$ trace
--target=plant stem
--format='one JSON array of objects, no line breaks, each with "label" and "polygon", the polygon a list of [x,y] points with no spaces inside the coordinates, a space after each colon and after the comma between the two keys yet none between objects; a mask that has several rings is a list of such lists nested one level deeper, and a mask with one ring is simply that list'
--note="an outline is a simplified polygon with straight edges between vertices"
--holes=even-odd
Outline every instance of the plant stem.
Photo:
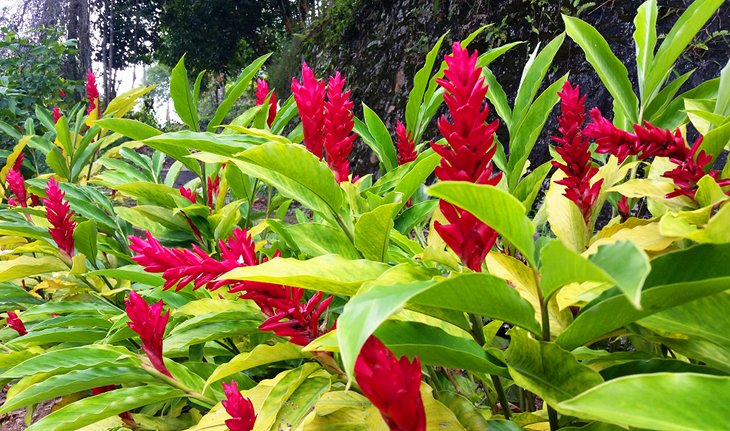
[{"label": "plant stem", "polygon": [[[491,374],[490,377],[492,381],[500,403],[502,407],[502,411],[505,419],[510,420],[510,408],[502,385],[499,376]],[[469,318],[472,325],[471,332],[474,339],[482,348],[486,342],[484,335],[482,322],[480,317],[473,313],[469,313]]]},{"label": "plant stem", "polygon": [[180,382],[179,381],[160,372],[151,366],[143,363],[142,367],[145,371],[173,387],[181,390],[186,393],[187,396],[202,402],[208,405],[213,406],[217,404],[216,400],[207,397],[199,393]]},{"label": "plant stem", "polygon": [[[542,340],[545,342],[550,342],[550,336],[549,303],[549,297],[545,298],[541,289],[538,276],[536,271],[533,271],[536,289],[537,291],[541,310],[542,332]],[[557,412],[544,400],[547,409],[550,426],[550,431],[556,431],[559,427]]]}]

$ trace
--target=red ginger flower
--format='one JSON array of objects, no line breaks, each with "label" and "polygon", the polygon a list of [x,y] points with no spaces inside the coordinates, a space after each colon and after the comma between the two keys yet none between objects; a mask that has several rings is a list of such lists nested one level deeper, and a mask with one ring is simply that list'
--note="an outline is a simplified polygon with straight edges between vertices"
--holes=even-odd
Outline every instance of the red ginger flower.
[{"label": "red ginger flower", "polygon": [[[269,89],[268,82],[262,79],[257,79],[257,86],[255,91],[256,97],[256,106],[263,105],[269,93]],[[276,97],[275,92],[272,92],[269,101],[269,110],[267,119],[267,123],[270,128],[276,116],[277,110],[277,101]]]},{"label": "red ginger flower", "polygon": [[147,232],[146,240],[130,236],[130,249],[137,253],[132,259],[150,272],[162,273],[165,280],[164,289],[177,285],[176,291],[193,282],[194,290],[204,285],[209,291],[228,285],[230,293],[245,292],[241,298],[253,300],[268,318],[259,326],[262,331],[273,331],[277,336],[290,337],[291,342],[300,345],[306,345],[320,335],[319,319],[331,302],[334,297],[323,298],[321,291],[305,302],[304,290],[288,286],[257,282],[219,279],[224,273],[241,266],[250,266],[259,264],[255,251],[255,244],[245,230],[235,229],[232,236],[226,241],[219,241],[220,261],[208,256],[200,247],[194,246],[192,251],[185,249],[171,249],[163,246]]},{"label": "red ginger flower", "polygon": [[363,393],[378,409],[391,431],[426,431],[426,418],[424,406],[420,393],[421,375],[421,365],[417,357],[410,363],[405,355],[398,360],[392,352],[381,342],[372,335],[364,345],[356,361],[355,368],[355,377]]},{"label": "red ginger flower", "polygon": [[6,178],[8,183],[8,187],[15,195],[14,203],[22,207],[27,207],[27,193],[25,185],[24,179],[19,169],[13,168],[8,172]]},{"label": "red ginger flower", "polygon": [[413,161],[417,158],[417,153],[415,149],[415,144],[412,133],[407,132],[406,128],[403,123],[399,119],[396,126],[396,145],[398,152],[398,163],[401,165]]},{"label": "red ginger flower", "polygon": [[221,402],[226,411],[232,418],[225,421],[226,426],[232,431],[250,431],[253,429],[257,416],[254,409],[253,404],[249,398],[244,398],[240,392],[235,381],[231,381],[231,384],[222,383],[226,399]]},{"label": "red ginger flower", "polygon": [[[476,66],[478,55],[476,51],[471,55],[457,41],[453,46],[453,53],[445,57],[448,68],[444,71],[444,79],[438,79],[437,83],[446,90],[444,99],[451,115],[452,123],[443,115],[438,121],[439,130],[450,145],[446,146],[433,145],[433,150],[443,157],[435,172],[436,176],[443,181],[466,181],[478,184],[497,185],[501,178],[502,172],[495,175],[492,160],[497,148],[493,138],[498,126],[498,121],[486,124],[489,108],[484,102],[487,91],[487,86],[481,73],[481,69]],[[437,222],[433,225],[439,234],[469,268],[476,272],[481,271],[481,264],[497,238],[496,232],[467,212],[444,201],[440,201],[440,208],[450,225],[443,225]]]},{"label": "red ginger flower", "polygon": [[192,203],[196,203],[196,194],[192,189],[188,189],[185,187],[181,186],[179,190],[180,194],[187,199]]},{"label": "red ginger flower", "polygon": [[336,181],[341,182],[348,180],[350,169],[348,158],[353,148],[353,141],[357,138],[352,132],[354,125],[352,110],[354,105],[350,98],[351,91],[344,92],[345,79],[341,77],[340,73],[336,72],[335,76],[329,79],[327,90],[327,101],[325,105],[324,134],[325,138],[324,145],[328,165],[335,175]]},{"label": "red ginger flower", "polygon": [[85,86],[87,101],[88,101],[87,114],[91,114],[92,112],[96,111],[96,118],[98,118],[99,102],[99,94],[98,89],[96,83],[95,77],[91,69],[88,69],[86,73],[86,78],[87,78]]},{"label": "red ginger flower", "polygon": [[598,197],[603,180],[599,180],[591,186],[589,181],[599,170],[592,164],[588,138],[583,135],[582,127],[586,117],[584,105],[585,96],[581,97],[579,85],[574,88],[567,80],[559,94],[561,101],[561,114],[558,118],[558,131],[561,136],[552,136],[553,141],[557,144],[554,148],[563,159],[563,164],[553,160],[552,164],[566,174],[565,178],[556,182],[566,187],[564,195],[578,206],[586,224],[590,220],[592,209]]},{"label": "red ginger flower", "polygon": [[216,176],[214,180],[209,177],[207,179],[207,195],[208,193],[207,200],[208,205],[212,210],[213,206],[214,198],[218,195],[219,191],[220,181],[220,176]]},{"label": "red ginger flower", "polygon": [[629,155],[638,155],[641,149],[635,135],[617,128],[608,120],[604,118],[598,108],[594,108],[589,112],[593,123],[587,125],[583,132],[584,135],[595,139],[597,144],[596,152],[602,154],[610,154],[616,156],[620,165]]},{"label": "red ginger flower", "polygon": [[301,118],[304,136],[304,145],[308,150],[321,159],[323,156],[324,134],[322,133],[324,122],[325,96],[325,82],[317,80],[312,70],[311,70],[305,62],[302,67],[302,80],[301,84],[296,78],[292,79],[291,89]]},{"label": "red ginger flower", "polygon": [[126,302],[126,312],[130,320],[127,325],[135,332],[139,335],[142,342],[142,349],[147,355],[154,368],[161,373],[171,378],[172,376],[165,366],[163,361],[162,350],[163,337],[166,325],[170,316],[169,309],[165,314],[161,314],[163,305],[164,305],[162,300],[151,306],[134,291],[130,291],[129,299]]},{"label": "red ginger flower", "polygon": [[52,226],[49,230],[50,235],[56,242],[60,250],[69,256],[73,256],[74,250],[73,232],[75,228],[76,224],[72,218],[74,214],[71,210],[69,204],[65,199],[65,193],[60,189],[59,184],[52,176],[51,179],[47,182],[46,191],[47,198],[42,200],[46,207],[47,215],[48,220]]},{"label": "red ginger flower", "polygon": [[7,314],[8,316],[6,320],[9,327],[17,331],[20,336],[26,335],[27,331],[23,323],[16,313],[12,311],[8,311]]},{"label": "red ginger flower", "polygon": [[[680,158],[673,157],[669,159],[678,166],[670,171],[666,172],[661,176],[672,179],[676,187],[674,191],[665,196],[667,199],[679,196],[686,196],[695,201],[698,181],[706,175],[705,168],[712,161],[712,157],[703,150],[697,153],[702,142],[702,136],[695,141],[688,153]],[[712,170],[709,173],[717,182],[722,187],[730,186],[730,178],[722,179],[719,178],[719,172]]]},{"label": "red ginger flower", "polygon": [[53,119],[55,125],[58,122],[62,115],[58,107],[54,105],[53,110]]}]

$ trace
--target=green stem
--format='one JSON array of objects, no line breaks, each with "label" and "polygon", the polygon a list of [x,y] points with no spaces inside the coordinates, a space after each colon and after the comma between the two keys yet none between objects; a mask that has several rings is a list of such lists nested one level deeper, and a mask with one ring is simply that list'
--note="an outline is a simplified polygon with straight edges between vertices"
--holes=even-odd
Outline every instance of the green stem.
[{"label": "green stem", "polygon": [[[511,415],[510,408],[499,376],[491,374],[490,377],[492,381],[500,403],[502,407],[502,411],[505,419],[509,420]],[[482,347],[486,344],[486,340],[484,336],[483,325],[480,317],[473,313],[469,313],[469,318],[472,326],[471,331],[474,340]]]},{"label": "green stem", "polygon": [[[541,309],[542,331],[542,340],[545,342],[549,342],[551,338],[550,333],[549,308],[549,298],[544,297],[539,283],[539,279],[536,271],[534,271],[535,284]],[[545,405],[547,408],[550,427],[550,431],[555,431],[559,429],[559,425],[557,412],[545,401]]]},{"label": "green stem", "polygon": [[216,400],[207,397],[195,391],[177,380],[166,375],[160,372],[151,366],[143,363],[142,368],[151,375],[163,381],[173,387],[181,390],[186,393],[187,396],[202,402],[212,407],[217,404]]},{"label": "green stem", "polygon": [[248,209],[245,220],[244,221],[244,227],[247,229],[250,221],[250,217],[253,210],[253,206],[255,201],[256,191],[258,187],[258,179],[254,179],[254,182],[251,190],[251,194],[248,199],[248,203],[249,203]]}]

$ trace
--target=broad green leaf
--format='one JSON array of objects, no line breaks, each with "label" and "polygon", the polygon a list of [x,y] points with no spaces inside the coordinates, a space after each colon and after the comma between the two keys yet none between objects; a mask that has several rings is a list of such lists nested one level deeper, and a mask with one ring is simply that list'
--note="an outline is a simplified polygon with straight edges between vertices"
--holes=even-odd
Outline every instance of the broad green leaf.
[{"label": "broad green leaf", "polygon": [[678,58],[699,31],[714,14],[719,7],[723,4],[724,0],[696,0],[689,5],[676,22],[664,39],[652,61],[650,70],[645,82],[645,95],[652,96],[659,88]]},{"label": "broad green leaf", "polygon": [[276,143],[268,143],[248,150],[239,155],[240,160],[233,160],[242,172],[262,180],[277,189],[282,195],[300,202],[305,206],[329,218],[340,210],[343,201],[342,190],[334,179],[334,175],[328,167],[302,146]]},{"label": "broad green leaf", "polygon": [[88,275],[93,275],[111,277],[143,284],[151,286],[162,286],[164,283],[164,279],[158,275],[145,272],[142,267],[135,265],[128,265],[112,269],[103,269],[89,272]]},{"label": "broad green leaf", "polygon": [[730,266],[726,265],[724,257],[730,252],[730,244],[702,244],[690,248],[661,255],[651,261],[651,271],[645,281],[641,296],[642,309],[638,310],[617,290],[608,291],[584,308],[574,321],[557,339],[557,343],[567,349],[573,349],[581,345],[598,339],[624,326],[651,315],[694,300],[730,289]]},{"label": "broad green leaf", "polygon": [[577,282],[595,281],[608,283],[612,282],[611,277],[595,264],[564,245],[562,241],[556,239],[551,241],[541,249],[540,287],[545,298],[549,298],[561,287],[567,284]]},{"label": "broad green leaf", "polygon": [[96,121],[95,124],[101,127],[121,134],[135,140],[142,140],[162,134],[163,132],[155,128],[137,120],[121,118],[103,118]]},{"label": "broad green leaf", "polygon": [[330,389],[332,381],[329,375],[324,373],[316,373],[319,375],[311,375],[298,386],[294,392],[290,395],[277,414],[277,418],[271,429],[282,430],[298,424],[303,420],[314,407],[319,398]]},{"label": "broad green leaf", "polygon": [[431,186],[428,190],[429,194],[444,200],[468,211],[495,230],[520,251],[530,264],[534,267],[534,245],[533,241],[534,227],[525,214],[525,210],[521,203],[507,192],[492,186],[474,184],[462,182],[442,182]]},{"label": "broad green leaf", "polygon": [[28,431],[75,431],[86,425],[92,424],[105,418],[119,414],[139,407],[156,403],[174,398],[184,397],[186,392],[167,386],[155,386],[148,385],[129,388],[122,388],[74,402],[50,414],[26,429]]},{"label": "broad green leaf", "polygon": [[337,337],[344,369],[350,379],[353,379],[355,362],[362,347],[378,326],[393,314],[404,307],[409,300],[433,286],[436,282],[428,280],[427,281],[401,282],[381,284],[377,284],[369,288],[366,292],[355,295],[346,303],[342,313],[338,319],[337,328]]},{"label": "broad green leaf", "polygon": [[724,292],[699,299],[667,310],[639,320],[639,324],[652,330],[661,336],[663,341],[674,351],[699,360],[718,369],[730,372],[730,325],[730,321],[726,318],[728,307],[730,303],[730,293]]},{"label": "broad green leaf", "polygon": [[309,354],[302,352],[300,347],[287,342],[283,342],[272,345],[260,344],[255,347],[249,352],[245,352],[235,356],[229,361],[217,367],[207,380],[206,386],[210,386],[214,382],[218,381],[234,374],[256,367],[286,360],[306,358]]},{"label": "broad green leaf", "polygon": [[177,352],[189,346],[229,337],[247,335],[259,332],[258,328],[262,320],[258,315],[250,312],[232,311],[224,311],[204,314],[188,319],[175,327],[164,341],[163,347],[165,352]]},{"label": "broad green leaf", "polygon": [[434,171],[435,167],[439,165],[441,157],[430,149],[420,153],[423,155],[412,163],[412,167],[405,173],[395,185],[393,191],[403,194],[400,207],[405,206],[409,198],[420,189]]},{"label": "broad green leaf", "polygon": [[685,99],[713,99],[717,97],[720,78],[714,78],[706,81],[691,89],[680,94],[668,103],[664,109],[659,111],[648,120],[657,127],[674,129],[687,122],[687,115],[683,108]]},{"label": "broad green leaf", "polygon": [[355,234],[354,245],[362,254],[364,258],[374,261],[383,262],[387,261],[387,253],[391,228],[394,227],[394,218],[402,204],[394,203],[380,206],[371,211],[364,214],[360,217],[355,225]]},{"label": "broad green leaf", "polygon": [[387,320],[374,333],[398,358],[406,354],[409,358],[418,357],[423,364],[466,370],[491,374],[501,374],[506,375],[506,370],[500,370],[500,367],[487,359],[484,349],[472,339],[449,334],[440,328],[417,322]]},{"label": "broad green leaf", "polygon": [[95,367],[87,369],[74,370],[67,373],[53,376],[41,381],[36,382],[21,392],[15,394],[4,403],[0,409],[0,414],[5,413],[43,401],[99,387],[110,385],[153,383],[157,380],[141,368],[119,367]]},{"label": "broad green leaf", "polygon": [[522,202],[523,206],[529,211],[532,206],[537,195],[541,188],[542,184],[553,165],[548,161],[536,168],[522,179],[514,190],[513,195]]},{"label": "broad green leaf", "polygon": [[720,116],[725,116],[730,115],[730,59],[722,70],[721,69],[718,94],[713,113]]},{"label": "broad green leaf", "polygon": [[221,276],[221,279],[234,280],[246,280],[280,284],[339,295],[353,295],[364,282],[376,279],[390,267],[383,263],[364,260],[351,260],[335,255],[330,254],[303,261],[290,258],[275,258],[256,266],[242,267],[237,268]]},{"label": "broad green leaf", "polygon": [[505,351],[505,357],[512,377],[516,384],[538,395],[553,406],[558,403],[576,396],[585,391],[602,383],[603,379],[597,372],[586,366],[579,363],[571,353],[562,349],[554,343],[534,340],[528,337],[527,332],[517,329],[510,330],[511,340],[509,348]]},{"label": "broad green leaf", "polygon": [[685,373],[683,372],[716,375],[723,375],[723,372],[709,367],[705,365],[699,365],[675,359],[669,359],[651,358],[653,359],[621,361],[617,364],[601,370],[600,374],[606,381],[630,375],[643,374],[649,374],[665,372]]},{"label": "broad green leaf", "polygon": [[655,116],[661,115],[666,107],[672,100],[678,91],[691,76],[694,72],[694,69],[693,69],[675,79],[667,85],[644,107],[643,118],[647,119],[651,122]]},{"label": "broad green leaf", "polygon": [[363,103],[363,112],[364,120],[374,145],[378,147],[378,151],[374,150],[380,158],[381,154],[384,158],[380,160],[388,171],[398,166],[395,148],[388,129],[380,118],[373,110]]},{"label": "broad green leaf", "polygon": [[326,224],[320,223],[305,223],[289,224],[277,221],[278,220],[268,219],[267,224],[294,249],[298,249],[311,257],[321,256],[328,254],[336,254],[349,259],[359,259],[362,257],[345,234],[341,230]]},{"label": "broad green leaf", "polygon": [[[619,241],[614,243],[598,247],[598,252],[590,256],[589,260],[608,274],[612,283],[620,289],[637,309],[641,309],[641,292],[644,281],[651,269],[648,256],[632,241]],[[579,282],[588,280],[575,280]]]},{"label": "broad green leaf", "polygon": [[118,118],[122,117],[136,106],[138,99],[153,90],[156,86],[142,86],[134,88],[116,96],[113,100],[109,102],[102,116],[106,116],[109,115]]},{"label": "broad green leaf", "polygon": [[170,96],[173,101],[176,113],[184,123],[194,131],[199,131],[199,119],[196,107],[197,103],[193,100],[193,96],[184,62],[185,56],[184,54],[175,67],[172,69],[170,81]]},{"label": "broad green leaf", "polygon": [[722,407],[730,403],[730,377],[687,373],[657,373],[623,377],[606,382],[563,402],[556,406],[561,412],[582,418],[598,420],[619,425],[657,430],[676,431],[701,430],[724,430],[730,420],[730,410]]},{"label": "broad green leaf", "polygon": [[699,151],[703,150],[712,157],[713,162],[714,162],[726,146],[730,144],[730,123],[727,123],[719,127],[714,128],[704,135]]},{"label": "broad green leaf", "polygon": [[64,343],[62,342],[89,344],[93,343],[105,337],[107,333],[107,329],[69,328],[48,328],[40,330],[32,330],[22,337],[18,337],[6,343],[6,345],[18,348],[26,348],[30,346]]},{"label": "broad green leaf", "polygon": [[95,262],[98,250],[97,249],[97,230],[96,221],[92,219],[93,220],[87,220],[80,223],[76,226],[73,232],[74,245],[77,250],[82,253],[93,262]]},{"label": "broad green leaf", "polygon": [[[469,273],[459,275],[453,274],[448,278],[440,281],[408,302],[414,305],[421,305],[465,312],[500,320],[526,329],[535,334],[540,333],[540,327],[535,318],[535,311],[528,301],[522,298],[516,290],[507,284],[505,280],[489,274],[477,273]],[[490,298],[484,302],[483,298]]]},{"label": "broad green leaf", "polygon": [[491,102],[498,116],[507,126],[509,128],[513,126],[512,119],[512,111],[509,105],[506,94],[494,75],[488,67],[483,68],[485,80],[488,85],[487,99]]},{"label": "broad green leaf", "polygon": [[636,49],[636,58],[639,88],[642,99],[645,97],[644,88],[644,83],[648,74],[650,66],[654,56],[654,52],[657,40],[656,28],[656,24],[658,12],[656,0],[646,0],[638,9],[637,14],[634,20],[635,31],[633,36]]},{"label": "broad green leaf", "polygon": [[[254,147],[255,147],[266,140],[262,138],[254,137],[243,134],[218,134],[210,132],[197,132],[186,130],[171,132],[145,139],[142,142],[154,148],[161,145],[161,148],[177,147],[182,150],[195,149],[199,151],[227,157],[231,157],[241,152]],[[199,154],[191,155],[187,152],[187,157],[188,161],[195,162],[190,158],[195,157],[202,158],[208,156],[205,154]],[[159,149],[162,151],[185,164],[183,157],[168,153],[167,150]]]},{"label": "broad green leaf", "polygon": [[9,281],[51,272],[58,271],[68,270],[68,266],[60,259],[56,257],[46,256],[37,258],[30,256],[24,255],[13,259],[4,260],[0,261],[0,282],[5,281]]},{"label": "broad green leaf", "polygon": [[306,363],[298,368],[284,372],[283,375],[270,390],[265,399],[260,407],[256,409],[258,415],[256,426],[256,430],[275,430],[280,428],[274,427],[279,413],[285,406],[288,400],[303,383],[310,378],[311,375],[321,369],[317,364],[310,363]]},{"label": "broad green leaf", "polygon": [[249,86],[251,81],[261,68],[271,54],[266,54],[259,57],[246,67],[241,73],[236,81],[227,91],[225,97],[216,110],[215,114],[206,128],[208,132],[214,132],[231,110],[235,103]]},{"label": "broad green leaf", "polygon": [[140,362],[136,355],[121,347],[88,345],[81,347],[50,351],[26,360],[3,373],[1,378],[19,378],[29,375],[51,372],[60,373],[78,369],[112,365],[123,366],[137,366]]},{"label": "broad green leaf", "polygon": [[[628,121],[634,124],[638,122],[638,101],[633,91],[626,68],[611,50],[607,42],[593,26],[577,18],[569,17],[564,15],[563,19],[565,23],[567,33],[583,50],[588,61],[596,71],[604,85],[626,115]],[[647,93],[651,93],[652,85],[646,85]]]}]

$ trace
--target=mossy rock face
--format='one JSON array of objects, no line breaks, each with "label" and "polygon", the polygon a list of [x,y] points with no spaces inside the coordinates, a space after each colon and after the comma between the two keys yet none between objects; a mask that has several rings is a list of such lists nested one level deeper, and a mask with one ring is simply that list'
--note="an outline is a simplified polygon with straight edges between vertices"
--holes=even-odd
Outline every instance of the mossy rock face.
[{"label": "mossy rock face", "polygon": [[[515,94],[524,62],[539,42],[542,46],[564,30],[561,13],[579,17],[595,26],[605,37],[614,52],[627,67],[632,82],[637,82],[634,65],[633,20],[641,1],[617,0],[608,2],[579,0],[557,2],[542,0],[467,1],[463,0],[382,0],[354,1],[336,0],[325,15],[312,25],[301,38],[292,43],[289,52],[281,53],[289,59],[280,68],[275,86],[286,92],[290,91],[288,77],[297,75],[303,59],[316,69],[319,76],[326,76],[338,69],[344,74],[351,89],[357,115],[361,115],[361,102],[365,103],[381,116],[392,131],[398,119],[403,119],[407,97],[412,85],[412,77],[424,61],[425,54],[443,33],[450,31],[449,40],[460,40],[483,25],[492,24],[470,45],[481,52],[508,42],[521,40],[527,42],[511,51],[493,64],[492,68],[510,98]],[[678,61],[676,71],[682,73],[694,68],[696,72],[685,86],[689,88],[718,75],[727,60],[727,53],[730,49],[730,36],[719,18],[730,13],[730,4],[724,4]],[[571,82],[580,85],[587,93],[586,107],[598,106],[603,112],[612,113],[610,97],[578,46],[567,38],[544,82],[552,82],[567,71],[571,73]],[[658,33],[660,38],[669,30],[686,6],[681,0],[659,1]],[[358,142],[353,155],[354,173],[361,174],[377,172],[377,161],[363,142]],[[548,148],[549,136],[557,125],[551,118],[530,157],[532,165],[536,166],[549,159]],[[430,139],[438,134],[435,125],[425,133],[425,138]],[[444,43],[444,55],[450,48],[450,43]],[[499,134],[506,138],[505,130],[500,129]]]}]

